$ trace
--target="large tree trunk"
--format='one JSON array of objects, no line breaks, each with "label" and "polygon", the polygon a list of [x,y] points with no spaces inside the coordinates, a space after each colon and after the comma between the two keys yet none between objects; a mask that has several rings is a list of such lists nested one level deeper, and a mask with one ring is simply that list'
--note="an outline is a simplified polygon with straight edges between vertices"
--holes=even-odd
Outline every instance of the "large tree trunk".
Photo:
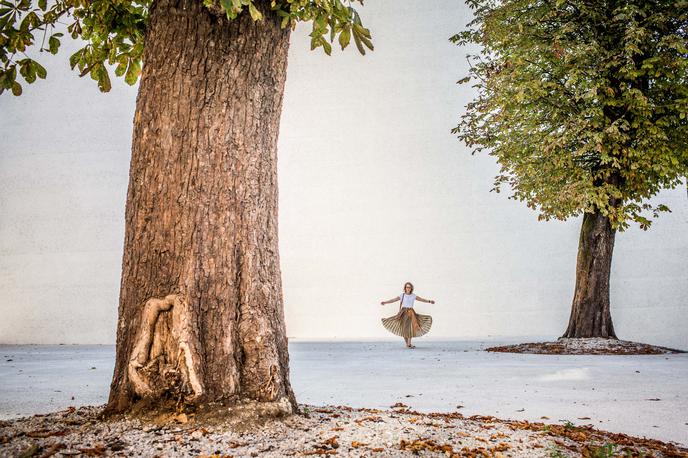
[{"label": "large tree trunk", "polygon": [[262,8],[266,19],[254,23],[246,12],[232,22],[207,10],[200,0],[156,0],[151,8],[142,75],[135,114],[119,310],[116,363],[107,412],[124,412],[143,399],[145,405],[218,402],[230,404],[246,399],[273,404],[288,412],[297,406],[289,381],[287,341],[285,330],[278,251],[276,151],[289,44],[289,29],[283,30],[269,8]]},{"label": "large tree trunk", "polygon": [[573,338],[593,337],[616,338],[612,322],[610,310],[609,285],[610,272],[615,236],[615,231],[612,227],[609,218],[597,211],[593,213],[585,213],[581,229],[577,262],[575,291],[568,328],[563,336]]}]

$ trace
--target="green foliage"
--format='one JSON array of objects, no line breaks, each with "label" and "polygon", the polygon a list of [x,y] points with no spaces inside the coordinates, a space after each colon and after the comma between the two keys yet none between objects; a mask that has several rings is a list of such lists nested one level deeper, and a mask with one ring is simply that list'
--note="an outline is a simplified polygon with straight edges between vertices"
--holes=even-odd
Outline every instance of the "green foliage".
[{"label": "green foliage", "polygon": [[[39,52],[58,53],[63,34],[55,31],[55,24],[69,18],[67,30],[72,38],[84,40],[87,44],[69,57],[70,67],[79,71],[80,76],[91,75],[102,92],[111,90],[110,67],[114,66],[114,73],[131,85],[136,83],[141,72],[145,32],[150,0],[56,0],[48,6],[47,0],[39,0],[34,4],[29,0],[0,0],[0,94],[7,90],[18,96],[23,92],[20,78],[31,85],[37,78],[46,79],[46,70],[29,53],[40,39]],[[358,13],[350,4],[355,1],[362,4],[363,0],[273,0],[268,6],[281,18],[281,26],[294,28],[298,22],[312,22],[311,49],[321,48],[329,55],[336,38],[343,51],[353,38],[359,52],[365,55],[365,48],[373,49],[370,31],[363,26]],[[220,12],[232,20],[243,14],[249,14],[255,21],[264,19],[256,0],[200,0],[211,10]]]},{"label": "green foliage", "polygon": [[576,428],[576,426],[572,421],[565,419],[560,420],[560,421],[566,430],[572,430]]},{"label": "green foliage", "polygon": [[548,450],[548,456],[551,458],[566,458],[566,454],[562,453],[561,449],[556,446],[556,445],[552,444]]},{"label": "green foliage", "polygon": [[589,451],[591,458],[612,458],[614,455],[616,446],[614,444],[608,443],[598,447],[591,447]]},{"label": "green foliage", "polygon": [[57,0],[49,5],[46,0],[39,0],[35,5],[29,0],[0,0],[0,63],[0,92],[10,88],[15,95],[20,95],[22,90],[16,69],[26,83],[33,83],[37,77],[46,78],[46,71],[37,61],[28,55],[40,39],[39,53],[46,52],[57,55],[63,34],[55,31],[55,24],[68,18],[67,30],[72,38],[84,40],[87,44],[69,58],[71,69],[78,69],[80,76],[90,75],[98,84],[102,92],[110,91],[111,85],[108,66],[115,66],[115,75],[124,76],[128,84],[135,84],[140,73],[146,21],[149,1],[142,2],[103,0]]},{"label": "green foliage", "polygon": [[651,206],[646,201],[661,189],[679,186],[688,169],[688,0],[613,0],[594,2],[578,0],[468,0],[476,16],[466,30],[450,38],[457,45],[479,45],[479,53],[467,55],[471,71],[459,83],[472,82],[478,96],[467,105],[467,111],[453,132],[475,152],[486,151],[496,158],[501,167],[492,189],[498,192],[505,183],[513,190],[512,198],[523,201],[539,213],[539,219],[564,219],[584,213],[598,211],[609,217],[614,227],[623,230],[636,221],[644,230],[651,224],[650,217],[669,210],[665,205]]}]

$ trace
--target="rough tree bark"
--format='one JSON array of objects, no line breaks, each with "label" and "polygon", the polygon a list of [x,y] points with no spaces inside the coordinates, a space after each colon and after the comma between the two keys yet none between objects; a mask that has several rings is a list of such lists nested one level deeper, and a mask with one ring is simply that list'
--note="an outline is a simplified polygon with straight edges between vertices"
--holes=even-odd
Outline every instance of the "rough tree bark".
[{"label": "rough tree bark", "polygon": [[147,405],[216,402],[233,403],[245,399],[274,404],[287,413],[297,406],[289,381],[288,358],[278,252],[276,150],[289,44],[289,29],[280,29],[278,19],[263,7],[265,19],[254,23],[246,13],[232,22],[203,8],[201,0],[156,0],[151,8],[142,75],[136,107],[128,194],[115,369],[106,413],[129,411],[141,399]]},{"label": "rough tree bark", "polygon": [[611,264],[615,238],[615,231],[612,227],[609,219],[597,211],[593,213],[585,213],[580,235],[576,272],[576,282],[573,303],[568,327],[563,337],[576,338],[593,337],[616,338],[612,322],[610,310],[609,285]]}]

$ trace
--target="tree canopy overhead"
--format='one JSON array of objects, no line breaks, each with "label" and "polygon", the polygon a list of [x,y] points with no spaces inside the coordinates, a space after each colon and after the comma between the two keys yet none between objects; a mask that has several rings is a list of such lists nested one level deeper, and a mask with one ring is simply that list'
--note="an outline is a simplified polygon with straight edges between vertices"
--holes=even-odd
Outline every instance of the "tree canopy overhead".
[{"label": "tree canopy overhead", "polygon": [[609,219],[614,229],[624,229],[634,222],[647,229],[653,216],[669,209],[664,205],[650,205],[647,200],[661,189],[678,186],[688,172],[688,2],[671,0],[468,0],[476,16],[467,29],[451,38],[459,45],[478,44],[481,52],[468,56],[471,71],[460,83],[471,81],[479,93],[453,132],[475,152],[486,150],[497,159],[502,169],[495,179],[495,191],[507,183],[513,190],[512,196],[538,211],[541,219],[562,219],[598,211]]},{"label": "tree canopy overhead", "polygon": [[[29,0],[0,0],[0,93],[9,90],[17,96],[22,94],[22,82],[33,83],[37,78],[44,79],[47,73],[44,67],[29,53],[32,46],[39,44],[38,50],[57,54],[64,33],[55,30],[57,24],[64,24],[72,38],[84,40],[86,44],[69,58],[72,69],[78,69],[80,76],[90,75],[97,83],[101,91],[106,92],[111,88],[109,66],[114,66],[115,75],[124,78],[129,85],[135,84],[140,76],[149,9],[155,4],[150,0],[57,0],[49,5],[47,0],[38,0],[37,4]],[[264,11],[271,9],[281,18],[281,26],[294,28],[298,22],[312,22],[311,49],[321,48],[329,55],[336,40],[343,50],[353,40],[359,52],[365,54],[366,48],[373,50],[370,31],[363,26],[357,10],[351,5],[355,3],[363,4],[363,0],[200,0],[215,15],[225,15],[231,21],[247,11],[255,21],[263,20]]]}]

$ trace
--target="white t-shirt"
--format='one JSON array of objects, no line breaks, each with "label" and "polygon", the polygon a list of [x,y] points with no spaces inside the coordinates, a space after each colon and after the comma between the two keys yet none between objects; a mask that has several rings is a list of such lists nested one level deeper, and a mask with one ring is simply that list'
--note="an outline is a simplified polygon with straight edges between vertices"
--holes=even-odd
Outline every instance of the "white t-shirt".
[{"label": "white t-shirt", "polygon": [[402,300],[401,308],[412,308],[414,304],[416,298],[416,294],[403,294],[398,297]]}]

